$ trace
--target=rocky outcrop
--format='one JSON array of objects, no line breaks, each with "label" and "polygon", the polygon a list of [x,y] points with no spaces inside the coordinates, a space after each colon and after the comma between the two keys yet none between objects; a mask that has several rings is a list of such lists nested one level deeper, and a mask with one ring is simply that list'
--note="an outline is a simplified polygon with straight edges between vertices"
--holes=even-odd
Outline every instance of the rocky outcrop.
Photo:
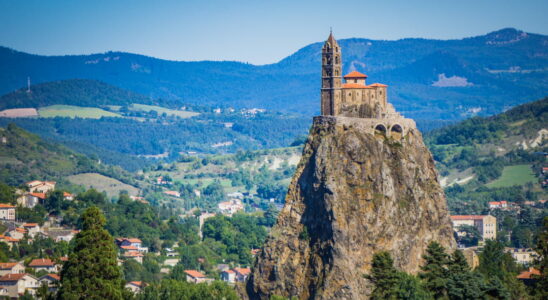
[{"label": "rocky outcrop", "polygon": [[397,268],[412,273],[419,271],[423,254],[429,242],[436,241],[448,248],[454,248],[453,234],[443,191],[439,185],[432,157],[423,142],[420,132],[414,128],[406,129],[403,137],[394,138],[382,132],[373,133],[363,127],[363,119],[321,116],[315,118],[302,158],[290,185],[286,198],[286,203],[254,267],[246,288],[248,297],[252,299],[268,299],[272,294],[288,297],[296,296],[300,299],[367,299],[372,285],[362,276],[370,271],[373,253],[384,250],[391,252]]}]

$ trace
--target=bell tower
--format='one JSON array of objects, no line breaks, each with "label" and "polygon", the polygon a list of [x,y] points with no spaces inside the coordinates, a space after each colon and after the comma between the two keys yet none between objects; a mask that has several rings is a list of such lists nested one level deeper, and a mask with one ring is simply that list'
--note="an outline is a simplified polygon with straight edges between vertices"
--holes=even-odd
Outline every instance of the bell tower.
[{"label": "bell tower", "polygon": [[330,31],[330,34],[323,46],[322,51],[322,76],[321,99],[321,115],[337,115],[337,104],[341,101],[342,71],[342,67],[341,50],[337,42]]}]

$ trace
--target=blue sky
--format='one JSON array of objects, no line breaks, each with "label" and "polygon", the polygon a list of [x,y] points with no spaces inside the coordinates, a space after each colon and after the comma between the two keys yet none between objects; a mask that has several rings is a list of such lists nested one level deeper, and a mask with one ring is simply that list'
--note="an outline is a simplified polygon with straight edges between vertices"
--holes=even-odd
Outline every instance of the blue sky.
[{"label": "blue sky", "polygon": [[0,0],[0,45],[31,53],[51,55],[68,54],[85,54],[112,51],[124,51],[173,60],[236,60],[258,64],[273,63],[311,43],[325,40],[331,26],[337,38],[361,37],[375,39],[394,39],[413,37],[448,39],[479,35],[506,27],[512,27],[534,33],[548,34],[548,0],[515,1],[497,0],[425,1],[421,0],[407,1],[353,1],[287,1],[283,0],[225,1],[216,0],[184,1],[95,0],[91,1],[23,0]]}]

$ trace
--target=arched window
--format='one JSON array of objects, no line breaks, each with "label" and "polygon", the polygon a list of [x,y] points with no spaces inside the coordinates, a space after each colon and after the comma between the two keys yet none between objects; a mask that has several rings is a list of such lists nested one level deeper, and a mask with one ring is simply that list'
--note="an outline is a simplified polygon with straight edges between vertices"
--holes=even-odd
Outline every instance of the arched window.
[{"label": "arched window", "polygon": [[395,124],[391,126],[390,132],[390,136],[395,139],[401,139],[403,136],[403,130],[402,126],[398,124]]},{"label": "arched window", "polygon": [[387,130],[385,126],[382,124],[378,124],[377,126],[376,124],[375,130],[375,134],[384,135],[386,135]]}]

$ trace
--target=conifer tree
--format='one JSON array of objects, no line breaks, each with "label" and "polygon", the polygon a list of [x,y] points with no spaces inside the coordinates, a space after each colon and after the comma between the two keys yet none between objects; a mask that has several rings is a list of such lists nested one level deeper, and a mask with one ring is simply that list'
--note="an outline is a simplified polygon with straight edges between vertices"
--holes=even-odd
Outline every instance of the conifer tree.
[{"label": "conifer tree", "polygon": [[460,300],[473,299],[484,299],[484,291],[485,287],[483,283],[483,279],[480,274],[471,271],[471,270],[462,251],[456,250],[451,257],[448,265],[449,277],[447,283],[447,292],[450,299]]},{"label": "conifer tree", "polygon": [[436,299],[446,297],[447,293],[447,284],[449,273],[447,266],[449,261],[449,257],[444,248],[438,242],[431,242],[427,248],[426,253],[423,257],[425,261],[425,265],[421,267],[422,273],[419,274],[419,277],[424,280],[426,288],[433,294]]},{"label": "conifer tree", "polygon": [[540,256],[539,263],[539,268],[541,273],[540,277],[537,282],[535,287],[536,295],[541,299],[548,299],[548,236],[548,216],[545,216],[543,222],[543,227],[538,237],[537,245],[536,249]]},{"label": "conifer tree", "polygon": [[398,281],[398,276],[397,271],[393,265],[393,260],[388,252],[380,252],[373,255],[371,274],[366,276],[374,285],[374,288],[371,295],[371,300],[382,299],[387,299],[394,298]]},{"label": "conifer tree", "polygon": [[76,235],[74,252],[70,254],[69,259],[64,266],[61,275],[61,285],[58,295],[58,299],[122,299],[124,292],[122,274],[120,269],[117,264],[117,255],[112,236],[104,229],[106,221],[101,211],[96,207],[91,207],[86,209],[81,218],[82,224],[82,231]]}]

